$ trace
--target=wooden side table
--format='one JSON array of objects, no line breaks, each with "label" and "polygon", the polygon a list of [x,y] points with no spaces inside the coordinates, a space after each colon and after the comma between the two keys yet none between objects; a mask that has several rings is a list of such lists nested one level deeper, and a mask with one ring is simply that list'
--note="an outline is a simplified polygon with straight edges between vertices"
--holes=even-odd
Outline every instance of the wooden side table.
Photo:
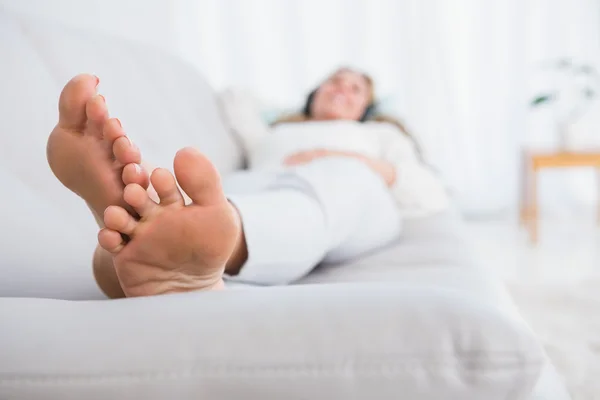
[{"label": "wooden side table", "polygon": [[[558,152],[554,153],[546,152],[537,152],[525,151],[523,155],[521,175],[521,189],[520,222],[528,229],[531,242],[536,243],[538,239],[538,219],[537,180],[538,172],[545,168],[588,167],[592,167],[596,169],[598,178],[596,183],[600,190],[600,151],[596,152]],[[600,225],[600,200],[598,206],[598,222]]]}]

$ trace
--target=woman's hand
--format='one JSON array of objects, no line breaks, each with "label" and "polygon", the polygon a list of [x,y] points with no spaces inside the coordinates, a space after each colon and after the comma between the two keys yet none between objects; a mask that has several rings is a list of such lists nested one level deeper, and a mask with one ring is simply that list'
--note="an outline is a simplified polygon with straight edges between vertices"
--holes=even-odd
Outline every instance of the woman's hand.
[{"label": "woman's hand", "polygon": [[388,187],[392,187],[395,183],[397,178],[396,167],[390,162],[382,160],[366,158],[365,161],[370,167],[373,171],[380,175],[385,182]]},{"label": "woman's hand", "polygon": [[312,150],[299,152],[287,157],[284,162],[285,165],[290,166],[306,164],[316,159],[331,156],[341,156],[343,152],[338,152],[329,150],[321,149],[316,149]]},{"label": "woman's hand", "polygon": [[380,175],[387,185],[389,187],[393,186],[396,180],[396,170],[393,164],[387,161],[377,159],[373,159],[357,153],[337,151],[322,149],[316,149],[297,153],[296,153],[286,158],[284,164],[288,166],[307,164],[317,159],[332,156],[339,156],[355,158],[365,163],[375,172]]}]

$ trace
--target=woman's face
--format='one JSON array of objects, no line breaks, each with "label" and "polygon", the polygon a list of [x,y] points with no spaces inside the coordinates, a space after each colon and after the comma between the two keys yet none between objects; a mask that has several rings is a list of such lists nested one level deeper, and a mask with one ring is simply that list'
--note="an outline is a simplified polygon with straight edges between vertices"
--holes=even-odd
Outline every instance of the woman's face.
[{"label": "woman's face", "polygon": [[342,119],[349,120],[359,120],[363,115],[370,101],[370,87],[365,77],[359,73],[348,70],[341,70],[332,76],[320,86],[315,94],[311,107],[311,115],[313,119],[320,120]]}]

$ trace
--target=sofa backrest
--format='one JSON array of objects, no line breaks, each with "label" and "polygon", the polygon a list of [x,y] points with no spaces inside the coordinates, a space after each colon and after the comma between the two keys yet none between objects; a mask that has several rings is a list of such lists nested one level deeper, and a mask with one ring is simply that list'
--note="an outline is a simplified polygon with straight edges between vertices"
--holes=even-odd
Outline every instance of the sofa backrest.
[{"label": "sofa backrest", "polygon": [[[183,146],[195,146],[205,153],[224,175],[241,165],[241,152],[226,128],[219,112],[214,93],[199,72],[177,59],[154,49],[95,33],[77,30],[4,12],[0,9],[0,210],[0,223],[3,229],[0,235],[0,296],[23,295],[74,298],[90,297],[91,292],[97,294],[91,272],[91,253],[95,245],[97,228],[84,204],[55,179],[47,165],[45,150],[47,137],[57,120],[57,102],[61,88],[73,76],[82,72],[90,72],[100,77],[100,92],[105,95],[111,115],[118,116],[126,130],[142,150],[144,158],[154,165],[171,168],[174,153]],[[34,282],[46,282],[37,286]]]}]

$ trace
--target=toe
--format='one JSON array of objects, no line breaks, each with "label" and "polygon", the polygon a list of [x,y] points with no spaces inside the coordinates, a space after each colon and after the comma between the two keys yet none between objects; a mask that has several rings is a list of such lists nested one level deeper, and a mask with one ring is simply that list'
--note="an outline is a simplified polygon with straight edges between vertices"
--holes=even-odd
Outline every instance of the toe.
[{"label": "toe", "polygon": [[148,189],[149,183],[149,178],[147,170],[139,164],[134,163],[130,163],[124,167],[122,175],[122,179],[125,185],[134,183],[140,185],[143,189]]},{"label": "toe", "polygon": [[134,232],[137,225],[137,221],[124,209],[118,206],[109,206],[104,213],[104,223],[106,228],[131,236]]},{"label": "toe", "polygon": [[191,198],[193,202],[202,205],[212,205],[221,203],[226,201],[222,188],[219,174],[213,164],[203,155],[198,151],[192,148],[184,148],[176,154],[174,162],[174,168],[177,181],[180,185],[185,193]]},{"label": "toe", "polygon": [[154,201],[149,198],[147,191],[143,189],[140,185],[136,184],[130,184],[125,187],[123,196],[126,203],[130,205],[141,217],[145,217],[149,216],[152,212],[158,205]]},{"label": "toe", "polygon": [[86,106],[86,114],[88,121],[88,128],[85,132],[102,139],[104,125],[108,119],[108,111],[104,95],[96,94],[87,101]]},{"label": "toe", "polygon": [[59,101],[59,126],[66,129],[77,130],[81,131],[85,128],[87,120],[86,109],[86,105],[91,98],[96,94],[96,88],[99,81],[97,77],[87,74],[82,74],[73,78],[66,84],[61,93]]},{"label": "toe", "polygon": [[116,231],[107,228],[103,228],[98,235],[98,242],[101,247],[107,251],[114,254],[119,252],[126,245],[120,233]]},{"label": "toe", "polygon": [[125,136],[125,133],[122,127],[120,120],[116,118],[109,118],[105,123],[103,129],[103,135],[104,139],[110,143],[112,143],[120,137]]},{"label": "toe", "polygon": [[113,144],[113,152],[116,160],[123,164],[128,164],[133,163],[137,164],[141,163],[141,154],[139,150],[127,136],[123,136],[116,139]]},{"label": "toe", "polygon": [[183,205],[184,203],[183,198],[176,183],[175,179],[171,173],[165,169],[158,168],[153,171],[150,179],[153,186],[159,197],[161,205],[178,204]]}]

